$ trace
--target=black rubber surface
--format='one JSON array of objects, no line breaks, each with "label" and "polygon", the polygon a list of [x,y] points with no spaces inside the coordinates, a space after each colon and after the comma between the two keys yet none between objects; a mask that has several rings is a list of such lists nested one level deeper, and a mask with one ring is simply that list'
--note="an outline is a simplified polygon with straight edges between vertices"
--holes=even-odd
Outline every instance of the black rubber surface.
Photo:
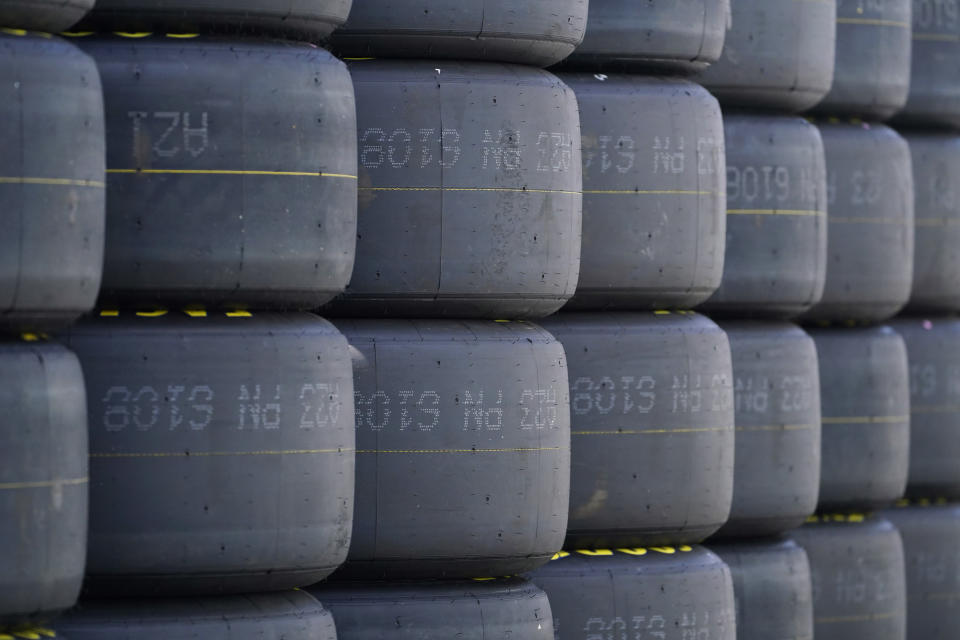
[{"label": "black rubber surface", "polygon": [[332,45],[338,55],[350,57],[381,57],[466,59],[511,62],[539,66],[550,66],[568,56],[583,39],[587,16],[587,0],[476,0],[469,2],[454,0],[355,0],[347,22],[333,36]]},{"label": "black rubber surface", "polygon": [[387,582],[332,583],[314,587],[311,592],[323,601],[332,613],[336,623],[339,640],[382,640],[386,639],[411,640],[485,640],[496,639],[551,640],[555,638],[550,604],[545,593],[529,581],[514,578],[499,580],[488,579],[467,581],[391,583]]},{"label": "black rubber surface", "polygon": [[245,33],[260,35],[264,33],[284,35],[297,39],[320,40],[327,38],[333,29],[343,23],[350,10],[352,0],[97,0],[94,9],[79,26],[77,30],[94,30],[136,32],[151,31],[185,33],[192,32]]},{"label": "black rubber surface", "polygon": [[876,322],[889,318],[902,308],[909,298],[913,277],[914,247],[914,188],[910,152],[906,141],[892,129],[882,124],[848,123],[820,123],[819,127],[825,149],[828,191],[828,253],[825,289],[821,301],[806,314],[804,318],[837,321],[852,320]]},{"label": "black rubber surface", "polygon": [[791,537],[806,550],[810,565],[813,587],[814,633],[815,640],[850,640],[854,639],[887,640],[906,640],[906,585],[903,546],[897,529],[882,516],[865,516],[861,514],[816,516],[812,522],[795,531]]},{"label": "black rubber surface", "polygon": [[656,638],[660,640],[685,640],[689,638],[709,638],[713,640],[732,640],[737,639],[733,588],[729,569],[715,554],[700,546],[645,548],[564,552],[531,575],[531,579],[548,594],[554,618],[554,628],[557,640],[573,640],[583,638]]},{"label": "black rubber surface", "polygon": [[851,115],[885,120],[905,106],[910,86],[911,48],[911,0],[836,0],[837,12],[835,69],[832,87],[827,95],[816,107],[817,112],[833,115]]},{"label": "black rubber surface", "polygon": [[810,567],[806,553],[791,540],[775,538],[770,540],[717,544],[711,544],[710,548],[730,567],[737,607],[736,614],[737,640],[769,640],[774,639],[813,640],[813,600]]},{"label": "black rubber surface", "polygon": [[535,568],[561,548],[566,530],[570,475],[570,422],[567,367],[562,346],[548,333],[534,324],[484,321],[407,320],[343,320],[336,323],[348,338],[354,363],[357,434],[357,487],[353,534],[347,566],[337,575],[376,578],[449,578],[511,575]]},{"label": "black rubber surface", "polygon": [[0,329],[30,329],[66,324],[93,307],[100,284],[103,258],[105,197],[103,104],[99,76],[92,60],[67,42],[54,38],[8,30],[0,33],[0,135],[4,149],[0,159]]},{"label": "black rubber surface", "polygon": [[888,326],[861,328],[808,328],[817,346],[820,376],[822,423],[822,458],[819,509],[869,508],[887,506],[904,494],[908,473],[910,437],[910,407],[908,361],[903,339]]},{"label": "black rubber surface", "polygon": [[346,66],[320,48],[292,43],[157,37],[76,38],[77,42],[96,59],[103,79],[106,105],[108,178],[107,240],[101,305],[197,304],[227,307],[317,307],[341,291],[349,279],[354,257],[356,221],[356,148],[353,92]]},{"label": "black rubber surface", "polygon": [[628,0],[590,0],[588,25],[583,42],[565,63],[571,66],[599,68],[658,69],[683,72],[702,68],[719,59],[723,47],[729,11],[729,0],[650,0],[639,3]]},{"label": "black rubber surface", "polygon": [[[817,128],[802,118],[731,113],[724,112],[727,172],[727,196],[726,255],[721,286],[702,308],[712,312],[736,315],[766,315],[787,317],[799,314],[821,299],[825,281],[827,237],[827,197],[825,160],[822,139]],[[793,5],[813,5],[822,3],[790,0]]]},{"label": "black rubber surface", "polygon": [[795,112],[806,110],[819,102],[830,90],[834,74],[836,22],[836,0],[730,0],[731,9],[722,57],[699,76],[701,81],[724,105]]},{"label": "black rubber surface", "polygon": [[55,33],[67,29],[83,17],[85,13],[93,7],[95,0],[0,0],[0,26],[9,28],[29,29],[44,32],[51,32]]},{"label": "black rubber surface", "polygon": [[960,498],[960,439],[957,432],[960,427],[960,318],[931,316],[927,317],[901,317],[890,323],[905,341],[908,356],[910,379],[910,460],[907,494],[912,496]]},{"label": "black rubber surface", "polygon": [[726,334],[707,318],[691,312],[661,313],[563,313],[545,320],[543,324],[563,345],[568,357],[572,422],[572,466],[569,528],[565,547],[626,546],[700,542],[727,521],[733,488],[734,422],[730,350]]},{"label": "black rubber surface", "polygon": [[128,600],[86,600],[57,623],[57,628],[68,640],[174,640],[198,639],[209,640],[338,640],[331,613],[304,591],[289,591],[281,593],[213,597],[132,599]]},{"label": "black rubber surface", "polygon": [[915,199],[915,245],[912,292],[908,306],[911,311],[960,311],[960,187],[960,136],[947,132],[906,131],[905,136],[911,151],[914,177]]},{"label": "black rubber surface", "polygon": [[960,127],[960,66],[953,63],[960,55],[960,6],[956,0],[912,0],[912,56],[910,92],[906,106],[897,117],[898,122],[924,127]]},{"label": "black rubber surface", "polygon": [[86,411],[83,374],[75,355],[60,345],[37,341],[35,336],[28,336],[31,341],[7,339],[0,341],[0,412],[4,416],[0,431],[0,549],[0,635],[7,624],[18,625],[47,618],[73,605],[78,595],[83,577],[87,537],[88,477]]},{"label": "black rubber surface", "polygon": [[566,308],[589,309],[624,308],[642,309],[689,308],[705,300],[718,288],[722,276],[726,217],[724,208],[725,164],[722,118],[716,99],[698,85],[684,80],[648,76],[563,73],[559,77],[575,92],[580,109],[583,153],[583,238],[580,273],[576,294]]},{"label": "black rubber surface", "polygon": [[957,547],[960,539],[960,506],[942,500],[932,501],[913,501],[898,508],[885,511],[884,516],[890,519],[900,532],[903,542],[906,568],[907,592],[907,639],[919,638],[926,640],[945,640],[954,638],[960,625],[960,554]]},{"label": "black rubber surface", "polygon": [[733,499],[729,521],[719,532],[720,536],[759,537],[787,531],[801,525],[816,508],[819,490],[821,451],[821,425],[820,388],[816,348],[810,336],[794,324],[774,322],[727,321],[720,324],[729,337],[733,366],[736,441]]},{"label": "black rubber surface", "polygon": [[552,74],[527,67],[485,63],[406,61],[364,61],[351,64],[358,109],[360,193],[356,267],[345,295],[329,307],[332,313],[362,316],[401,315],[419,317],[450,316],[500,318],[539,317],[556,311],[575,292],[581,244],[581,200],[582,176],[579,120],[574,93]]},{"label": "black rubber surface", "polygon": [[78,354],[87,378],[92,476],[88,585],[93,591],[120,595],[243,592],[281,590],[311,584],[325,577],[345,559],[350,537],[354,487],[353,387],[347,341],[327,322],[310,314],[208,314],[191,317],[182,312],[139,314],[102,311],[100,317],[81,322],[62,337]]}]

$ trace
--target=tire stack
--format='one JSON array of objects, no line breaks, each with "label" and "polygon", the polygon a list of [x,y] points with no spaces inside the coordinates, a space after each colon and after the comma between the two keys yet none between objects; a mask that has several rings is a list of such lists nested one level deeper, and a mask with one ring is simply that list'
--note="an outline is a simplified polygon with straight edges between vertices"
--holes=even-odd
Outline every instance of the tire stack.
[{"label": "tire stack", "polygon": [[614,0],[592,0],[585,42],[557,71],[579,100],[583,172],[583,243],[577,291],[562,312],[542,322],[564,347],[568,364],[572,427],[569,520],[563,551],[529,577],[549,595],[557,638],[606,637],[712,638],[730,640],[736,638],[733,591],[729,569],[716,555],[698,544],[727,521],[733,480],[733,409],[730,350],[726,335],[713,321],[689,310],[714,292],[722,274],[724,221],[722,121],[718,103],[699,85],[675,74],[703,67],[718,57],[723,37],[725,3],[713,0],[682,3],[637,3]]},{"label": "tire stack", "polygon": [[99,76],[94,62],[72,44],[49,34],[72,26],[90,7],[92,1],[50,3],[22,0],[0,2],[0,135],[4,149],[0,160],[0,415],[0,638],[57,637],[48,627],[53,617],[75,604],[83,581],[87,535],[89,474],[84,376],[76,355],[47,334],[67,325],[94,306],[101,279],[104,230],[104,118]]},{"label": "tire stack", "polygon": [[960,619],[956,578],[960,546],[957,541],[960,453],[955,432],[960,423],[960,389],[958,382],[960,287],[960,200],[956,196],[960,170],[960,76],[955,61],[960,53],[960,9],[956,2],[935,3],[916,0],[912,4],[912,62],[908,100],[894,121],[910,147],[915,185],[915,250],[912,290],[906,309],[892,324],[905,341],[909,364],[911,433],[907,498],[885,513],[902,533],[907,571],[907,634],[909,638],[955,638]]},{"label": "tire stack", "polygon": [[357,448],[356,495],[350,551],[343,569],[310,591],[331,609],[341,640],[373,638],[517,637],[548,640],[553,637],[553,615],[544,591],[525,579],[513,577],[542,565],[561,549],[567,527],[570,478],[570,425],[567,363],[561,343],[533,322],[558,310],[574,294],[580,266],[582,185],[579,119],[574,91],[544,67],[566,58],[582,38],[587,16],[586,0],[459,2],[451,0],[355,0],[347,22],[333,34],[332,47],[349,62],[357,103],[359,202],[356,264],[348,288],[325,308],[349,341],[354,370]]},{"label": "tire stack", "polygon": [[697,79],[717,97],[723,108],[726,154],[726,251],[720,287],[699,308],[714,315],[729,338],[732,356],[735,420],[735,461],[731,511],[728,521],[707,543],[730,566],[737,602],[737,630],[740,640],[813,637],[813,601],[811,568],[806,552],[784,534],[801,525],[816,509],[820,477],[821,443],[820,371],[814,339],[794,322],[823,298],[827,275],[827,185],[823,137],[817,127],[796,114],[813,106],[828,94],[834,75],[836,3],[787,0],[730,0],[725,47],[719,62],[700,72]]},{"label": "tire stack", "polygon": [[81,603],[60,621],[58,629],[72,639],[216,637],[336,639],[332,617],[313,597],[297,589],[325,578],[346,559],[353,511],[355,449],[352,366],[346,339],[330,323],[308,312],[340,293],[349,279],[355,251],[357,185],[354,96],[346,65],[312,43],[324,39],[349,9],[342,1],[303,3],[301,15],[270,2],[103,1],[67,36],[94,61],[102,82],[106,151],[106,235],[99,309],[59,335],[78,356],[85,375],[91,485],[86,575]]},{"label": "tire stack", "polygon": [[903,0],[868,2],[837,0],[835,70],[832,89],[814,109],[814,119],[824,144],[827,180],[827,252],[825,286],[821,299],[801,316],[815,342],[819,360],[822,424],[821,471],[817,514],[791,536],[808,553],[813,581],[814,636],[818,638],[905,638],[906,620],[904,561],[900,536],[895,526],[874,510],[889,506],[904,494],[909,460],[910,404],[906,352],[902,338],[884,323],[908,302],[912,285],[914,252],[913,172],[908,144],[896,131],[882,124],[905,105],[910,78],[910,2]]}]

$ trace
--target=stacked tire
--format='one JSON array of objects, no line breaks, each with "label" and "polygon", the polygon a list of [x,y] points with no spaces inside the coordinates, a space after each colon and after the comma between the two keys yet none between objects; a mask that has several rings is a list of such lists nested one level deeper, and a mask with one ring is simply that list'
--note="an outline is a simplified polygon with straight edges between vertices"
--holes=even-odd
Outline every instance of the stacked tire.
[{"label": "stacked tire", "polygon": [[102,82],[106,153],[106,223],[98,310],[58,335],[77,355],[85,373],[90,475],[90,516],[84,589],[79,604],[58,622],[58,629],[71,638],[220,636],[336,639],[331,614],[310,595],[298,590],[326,577],[345,561],[352,528],[355,455],[352,364],[347,339],[329,322],[308,312],[341,293],[350,278],[355,252],[357,186],[354,94],[347,66],[314,44],[346,18],[344,2],[309,3],[300,14],[268,3],[113,2],[101,2],[67,37],[91,59]]},{"label": "stacked tire", "polygon": [[0,637],[51,637],[50,620],[76,603],[83,582],[87,539],[89,475],[85,380],[76,354],[50,338],[48,332],[66,326],[94,307],[101,280],[105,213],[104,106],[95,61],[67,41],[46,32],[68,29],[92,6],[91,1],[49,3],[19,0],[0,2],[0,135],[6,148],[0,159],[0,358],[0,521]]},{"label": "stacked tire", "polygon": [[553,615],[544,590],[519,576],[549,561],[562,547],[567,528],[570,481],[570,415],[568,366],[561,342],[534,322],[558,310],[574,294],[580,269],[582,176],[577,100],[573,88],[543,68],[564,59],[582,39],[587,10],[586,0],[470,3],[355,0],[348,19],[331,37],[334,50],[348,58],[356,99],[359,202],[355,267],[347,289],[324,307],[349,342],[353,364],[356,438],[356,493],[350,549],[345,565],[327,581],[309,590],[331,611],[341,640],[399,636],[415,638],[492,637],[554,638]]}]

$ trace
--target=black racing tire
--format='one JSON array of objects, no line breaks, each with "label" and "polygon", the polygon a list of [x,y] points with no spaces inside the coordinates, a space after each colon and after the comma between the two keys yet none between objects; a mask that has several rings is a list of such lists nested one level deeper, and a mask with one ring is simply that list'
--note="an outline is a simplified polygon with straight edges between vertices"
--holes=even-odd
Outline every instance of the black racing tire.
[{"label": "black racing tire", "polygon": [[[724,192],[726,179],[723,124],[718,102],[700,86],[685,80],[649,76],[560,73],[559,77],[575,92],[580,109],[583,168],[583,232],[579,284],[566,309],[689,309],[707,299],[719,286],[723,268],[726,217]],[[653,150],[651,164],[646,150]]]},{"label": "black racing tire", "polygon": [[912,0],[912,43],[910,91],[906,105],[896,117],[898,123],[922,127],[939,127],[960,128],[960,66],[953,63],[960,55],[960,2],[956,0]]},{"label": "black racing tire", "polygon": [[43,32],[54,33],[68,29],[84,16],[94,5],[95,0],[0,0],[0,25],[7,28],[26,29]]},{"label": "black racing tire", "polygon": [[813,640],[813,601],[810,565],[805,551],[790,539],[770,539],[772,540],[712,544],[708,545],[730,568],[737,607],[736,618],[738,640],[770,640],[774,639]]},{"label": "black racing tire", "polygon": [[422,640],[481,640],[485,638],[521,638],[525,640],[554,640],[553,615],[546,594],[531,582],[517,578],[496,580],[486,579],[469,581],[379,582],[335,582],[316,586],[310,590],[333,614],[339,640],[373,640],[391,638],[404,638]]},{"label": "black racing tire", "polygon": [[960,136],[949,132],[907,131],[904,136],[910,147],[913,168],[915,197],[915,244],[912,291],[907,310],[921,312],[960,312],[960,187]]},{"label": "black racing tire", "polygon": [[811,337],[797,326],[787,323],[768,323],[744,321],[726,321],[719,324],[728,335],[732,355],[736,435],[734,486],[730,519],[718,533],[719,537],[760,537],[788,531],[801,525],[816,510],[820,480],[821,432],[820,387],[816,347]]},{"label": "black racing tire", "polygon": [[101,280],[104,243],[105,198],[104,121],[100,79],[93,61],[74,46],[57,38],[7,29],[0,34],[0,134],[5,150],[0,156],[0,310],[0,330],[35,330],[65,325],[94,307]]},{"label": "black racing tire", "polygon": [[793,532],[792,537],[806,552],[809,559],[813,588],[814,632],[815,640],[850,640],[854,638],[877,640],[904,640],[906,636],[906,583],[903,547],[900,534],[890,521],[880,516],[866,516],[860,514],[814,516],[811,522]]},{"label": "black racing tire", "polygon": [[[818,128],[801,118],[793,117],[724,113],[727,183],[726,251],[723,276],[719,290],[701,307],[707,312],[720,314],[792,317],[808,309],[822,298],[825,283],[827,236],[827,197],[825,159],[822,140]],[[797,5],[817,5],[822,3],[790,1]]]},{"label": "black racing tire", "polygon": [[69,640],[161,640],[199,638],[206,640],[338,640],[331,613],[306,592],[297,590],[288,592],[234,596],[208,596],[188,598],[156,598],[105,600],[82,600],[79,606],[58,621],[57,628]]},{"label": "black racing tire", "polygon": [[830,93],[814,108],[817,112],[832,115],[849,115],[881,120],[889,119],[906,104],[910,86],[911,48],[911,0],[836,0],[837,12],[835,73]]},{"label": "black racing tire", "polygon": [[793,112],[803,111],[817,104],[830,90],[834,75],[836,20],[836,0],[821,0],[813,2],[790,0],[730,0],[731,10],[722,57],[699,75],[700,82],[716,95],[723,105]]},{"label": "black racing tire", "polygon": [[960,552],[957,547],[960,536],[960,506],[941,500],[904,501],[897,508],[884,511],[883,515],[896,526],[902,536],[906,569],[907,619],[907,638],[919,638],[927,640],[946,640],[954,638],[960,625]]},{"label": "black racing tire", "polygon": [[349,279],[354,257],[356,222],[356,150],[353,90],[345,65],[323,50],[306,44],[168,37],[143,37],[78,37],[75,41],[95,58],[103,80],[107,126],[108,190],[106,248],[101,306],[201,305],[210,308],[282,307],[315,308],[341,291]]},{"label": "black racing tire", "polygon": [[587,18],[587,0],[487,0],[466,3],[453,0],[354,0],[348,20],[332,37],[332,47],[338,55],[350,57],[466,59],[507,62],[546,67],[565,59],[583,39]]},{"label": "black racing tire", "polygon": [[890,324],[902,337],[906,345],[910,378],[910,459],[907,496],[960,498],[960,441],[957,431],[960,425],[960,320],[954,317],[900,317]]},{"label": "black racing tire", "polygon": [[520,318],[541,317],[556,311],[573,295],[577,281],[581,241],[582,176],[579,119],[575,94],[550,72],[505,64],[414,61],[361,61],[350,64],[357,98],[360,178],[356,265],[346,293],[327,308],[331,315],[376,316]]},{"label": "black racing tire", "polygon": [[385,578],[460,578],[513,575],[543,564],[561,547],[567,527],[570,478],[570,422],[567,369],[562,346],[547,331],[528,323],[434,320],[340,320],[336,324],[349,340],[354,361],[357,447],[357,477],[353,535],[347,564],[337,575],[342,577]]},{"label": "black racing tire", "polygon": [[587,28],[583,41],[563,64],[579,68],[640,70],[651,69],[684,72],[702,69],[719,59],[723,47],[729,11],[729,0],[700,0],[672,1],[654,0],[638,4],[629,0],[590,0]]},{"label": "black racing tire", "polygon": [[92,483],[87,583],[90,592],[97,595],[227,593],[281,590],[311,584],[327,576],[345,559],[350,538],[354,483],[353,382],[347,342],[330,323],[307,313],[269,314],[193,312],[100,312],[100,317],[82,321],[61,336],[78,354],[87,378]]},{"label": "black racing tire", "polygon": [[730,349],[726,334],[709,319],[696,313],[562,313],[544,320],[543,325],[564,345],[569,369],[572,428],[572,461],[569,523],[565,548],[583,548],[691,543],[705,539],[728,519],[733,488],[734,446],[734,416]]},{"label": "black racing tire", "polygon": [[910,428],[909,372],[906,348],[903,339],[889,326],[861,328],[807,328],[817,345],[820,379],[822,423],[821,476],[818,510],[886,507],[903,495],[908,477]]},{"label": "black racing tire", "polygon": [[77,30],[92,30],[134,32],[149,32],[153,31],[183,33],[205,32],[255,35],[272,34],[313,41],[324,41],[333,30],[345,21],[350,10],[352,0],[225,0],[97,0],[91,13],[77,26]]},{"label": "black racing tire", "polygon": [[733,640],[737,639],[733,588],[729,567],[712,552],[702,547],[676,547],[605,549],[562,552],[549,563],[531,574],[530,578],[548,594],[554,618],[554,629],[557,638],[657,638],[661,640],[684,640],[688,638],[709,638],[713,640]]},{"label": "black racing tire", "polygon": [[910,296],[913,277],[914,249],[914,188],[910,151],[905,139],[885,125],[856,123],[820,123],[819,127],[825,150],[828,192],[828,228],[826,284],[821,301],[804,315],[804,319],[819,320],[880,322],[894,315],[906,304]]},{"label": "black racing tire", "polygon": [[0,552],[0,637],[7,625],[20,625],[47,619],[73,605],[80,591],[86,554],[88,506],[88,476],[86,406],[83,374],[76,356],[60,345],[38,341],[36,336],[28,335],[30,341],[6,339],[0,342],[0,411],[4,417],[0,433]]}]

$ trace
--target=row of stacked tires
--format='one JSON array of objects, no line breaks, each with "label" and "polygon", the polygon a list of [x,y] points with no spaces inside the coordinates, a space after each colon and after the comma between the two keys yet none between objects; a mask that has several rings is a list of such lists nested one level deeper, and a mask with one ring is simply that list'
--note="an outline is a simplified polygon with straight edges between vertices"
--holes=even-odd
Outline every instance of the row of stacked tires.
[{"label": "row of stacked tires", "polygon": [[[33,625],[83,599],[56,626],[69,638],[185,637],[368,638],[382,637],[891,638],[951,637],[957,628],[958,447],[953,436],[960,392],[958,208],[952,193],[960,162],[956,124],[960,26],[954,0],[744,0],[673,3],[567,0],[542,3],[301,2],[281,11],[264,3],[104,0],[62,39],[22,29],[66,30],[90,6],[0,1],[0,129],[12,152],[0,155],[0,322],[13,336],[1,344],[2,451],[0,619],[14,638],[57,635]],[[329,42],[347,65],[315,46],[350,15]],[[903,133],[878,123],[894,115]],[[791,114],[816,107],[813,122]],[[911,314],[879,326],[906,305]]]}]

